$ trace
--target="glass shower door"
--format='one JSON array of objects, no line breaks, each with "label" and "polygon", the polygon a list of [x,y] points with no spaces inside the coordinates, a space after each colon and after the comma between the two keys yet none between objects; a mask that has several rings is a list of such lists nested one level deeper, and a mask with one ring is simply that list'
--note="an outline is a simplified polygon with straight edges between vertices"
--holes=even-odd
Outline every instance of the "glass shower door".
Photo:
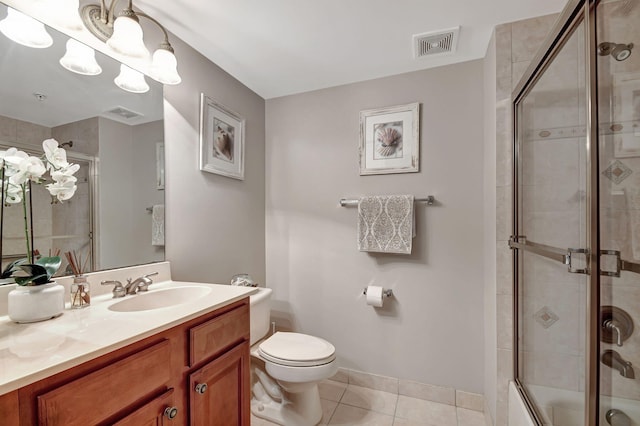
[{"label": "glass shower door", "polygon": [[546,425],[582,426],[585,418],[585,377],[586,291],[589,277],[585,274],[586,228],[586,128],[584,23],[578,23],[532,86],[516,105],[517,163],[516,201],[518,206],[516,220],[516,233],[511,246],[517,249],[517,329],[516,378],[535,409],[539,422]]},{"label": "glass shower door", "polygon": [[640,52],[634,50],[634,44],[640,44],[640,0],[619,0],[599,3],[597,9],[597,51],[599,128],[600,224],[601,255],[600,318],[600,424],[640,424],[640,338],[638,324],[640,317]]}]

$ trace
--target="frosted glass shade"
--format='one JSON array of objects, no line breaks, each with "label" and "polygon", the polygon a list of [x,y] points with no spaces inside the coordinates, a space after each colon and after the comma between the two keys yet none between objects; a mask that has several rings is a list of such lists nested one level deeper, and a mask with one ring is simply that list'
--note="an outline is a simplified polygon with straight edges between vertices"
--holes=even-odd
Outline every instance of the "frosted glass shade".
[{"label": "frosted glass shade", "polygon": [[134,93],[145,93],[150,89],[142,73],[135,70],[121,63],[120,69],[120,73],[114,80],[115,84],[123,90]]},{"label": "frosted glass shade", "polygon": [[120,54],[135,58],[149,58],[149,52],[143,42],[143,32],[139,23],[130,17],[124,16],[119,16],[114,23],[114,28],[112,36],[108,39],[107,44],[111,49]]},{"label": "frosted glass shade", "polygon": [[69,39],[66,44],[66,52],[59,62],[65,68],[73,72],[84,75],[97,75],[103,71],[95,59],[95,50],[73,39]]},{"label": "frosted glass shade", "polygon": [[178,84],[182,81],[177,71],[177,60],[174,54],[170,51],[163,48],[159,48],[154,52],[151,66],[149,70],[149,75],[155,80],[163,84],[174,85]]},{"label": "frosted glass shade", "polygon": [[7,17],[0,22],[0,31],[11,40],[25,46],[35,48],[47,48],[53,44],[53,40],[42,23],[8,6],[8,12]]},{"label": "frosted glass shade", "polygon": [[50,0],[48,3],[50,9],[48,12],[52,18],[54,24],[69,30],[76,31],[81,31],[83,28],[83,24],[79,14],[79,0]]}]

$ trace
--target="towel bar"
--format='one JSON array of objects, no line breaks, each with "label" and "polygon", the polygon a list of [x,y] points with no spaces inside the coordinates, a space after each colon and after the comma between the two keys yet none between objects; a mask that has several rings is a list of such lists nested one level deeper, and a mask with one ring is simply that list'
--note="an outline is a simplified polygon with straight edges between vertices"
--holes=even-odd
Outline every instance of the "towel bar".
[{"label": "towel bar", "polygon": [[[340,206],[344,207],[351,206],[357,206],[360,200],[356,199],[344,199],[344,198],[339,201]],[[416,198],[415,197],[414,202],[426,202],[427,205],[433,205],[435,201],[435,197],[432,195],[430,195],[425,198]]]}]

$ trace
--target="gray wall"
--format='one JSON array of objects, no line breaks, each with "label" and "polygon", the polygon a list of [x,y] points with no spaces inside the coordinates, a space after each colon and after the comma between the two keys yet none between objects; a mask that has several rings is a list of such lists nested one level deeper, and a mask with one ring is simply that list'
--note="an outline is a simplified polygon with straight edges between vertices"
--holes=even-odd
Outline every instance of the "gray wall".
[{"label": "gray wall", "polygon": [[[172,277],[177,280],[190,280],[207,282],[228,283],[232,275],[242,272],[250,273],[256,280],[263,283],[265,279],[265,232],[264,205],[265,195],[264,176],[265,170],[264,153],[265,103],[263,99],[177,38],[171,38],[178,60],[182,83],[176,86],[165,86],[164,98],[166,169],[166,258],[172,263]],[[241,181],[205,172],[199,171],[199,99],[201,91],[246,118],[245,153],[245,180]]]},{"label": "gray wall", "polygon": [[[484,388],[483,301],[483,61],[475,61],[275,99],[267,101],[266,175],[267,197],[267,286],[274,288],[275,312],[279,325],[326,338],[336,346],[341,366],[379,374],[482,393]],[[359,110],[401,104],[421,102],[421,164],[419,173],[359,177],[358,158]],[[432,193],[439,202],[430,208],[420,203],[417,208],[417,235],[412,256],[359,253],[356,246],[356,209],[338,207],[339,198],[404,192],[421,198]],[[366,305],[362,291],[369,283],[394,289],[395,298],[380,312]]]}]

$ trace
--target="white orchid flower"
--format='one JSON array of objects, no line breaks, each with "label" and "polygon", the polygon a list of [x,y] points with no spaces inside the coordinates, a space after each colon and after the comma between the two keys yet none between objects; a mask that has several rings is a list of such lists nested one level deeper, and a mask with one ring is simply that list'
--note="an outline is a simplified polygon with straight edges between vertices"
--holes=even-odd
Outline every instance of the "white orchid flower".
[{"label": "white orchid flower", "polygon": [[78,185],[75,185],[75,181],[69,181],[65,183],[56,182],[48,185],[46,187],[51,195],[55,197],[60,201],[65,201],[70,199],[74,195]]},{"label": "white orchid flower", "polygon": [[19,163],[17,172],[10,177],[10,181],[19,185],[24,184],[28,179],[39,183],[41,178],[46,171],[46,168],[42,160],[36,157],[27,156]]},{"label": "white orchid flower", "polygon": [[54,139],[48,139],[43,142],[43,149],[45,153],[46,158],[50,166],[57,170],[58,169],[68,167],[69,163],[67,162],[66,151],[62,148],[60,148],[58,142]]},{"label": "white orchid flower", "polygon": [[72,176],[79,170],[80,166],[77,164],[70,164],[66,167],[58,170],[51,171],[51,177],[54,181],[59,182],[63,182],[67,181],[71,178],[73,178],[74,182],[78,180]]},{"label": "white orchid flower", "polygon": [[10,148],[6,153],[4,158],[6,169],[6,175],[10,176],[20,171],[20,164],[30,156],[26,152],[20,151],[15,148]]}]

